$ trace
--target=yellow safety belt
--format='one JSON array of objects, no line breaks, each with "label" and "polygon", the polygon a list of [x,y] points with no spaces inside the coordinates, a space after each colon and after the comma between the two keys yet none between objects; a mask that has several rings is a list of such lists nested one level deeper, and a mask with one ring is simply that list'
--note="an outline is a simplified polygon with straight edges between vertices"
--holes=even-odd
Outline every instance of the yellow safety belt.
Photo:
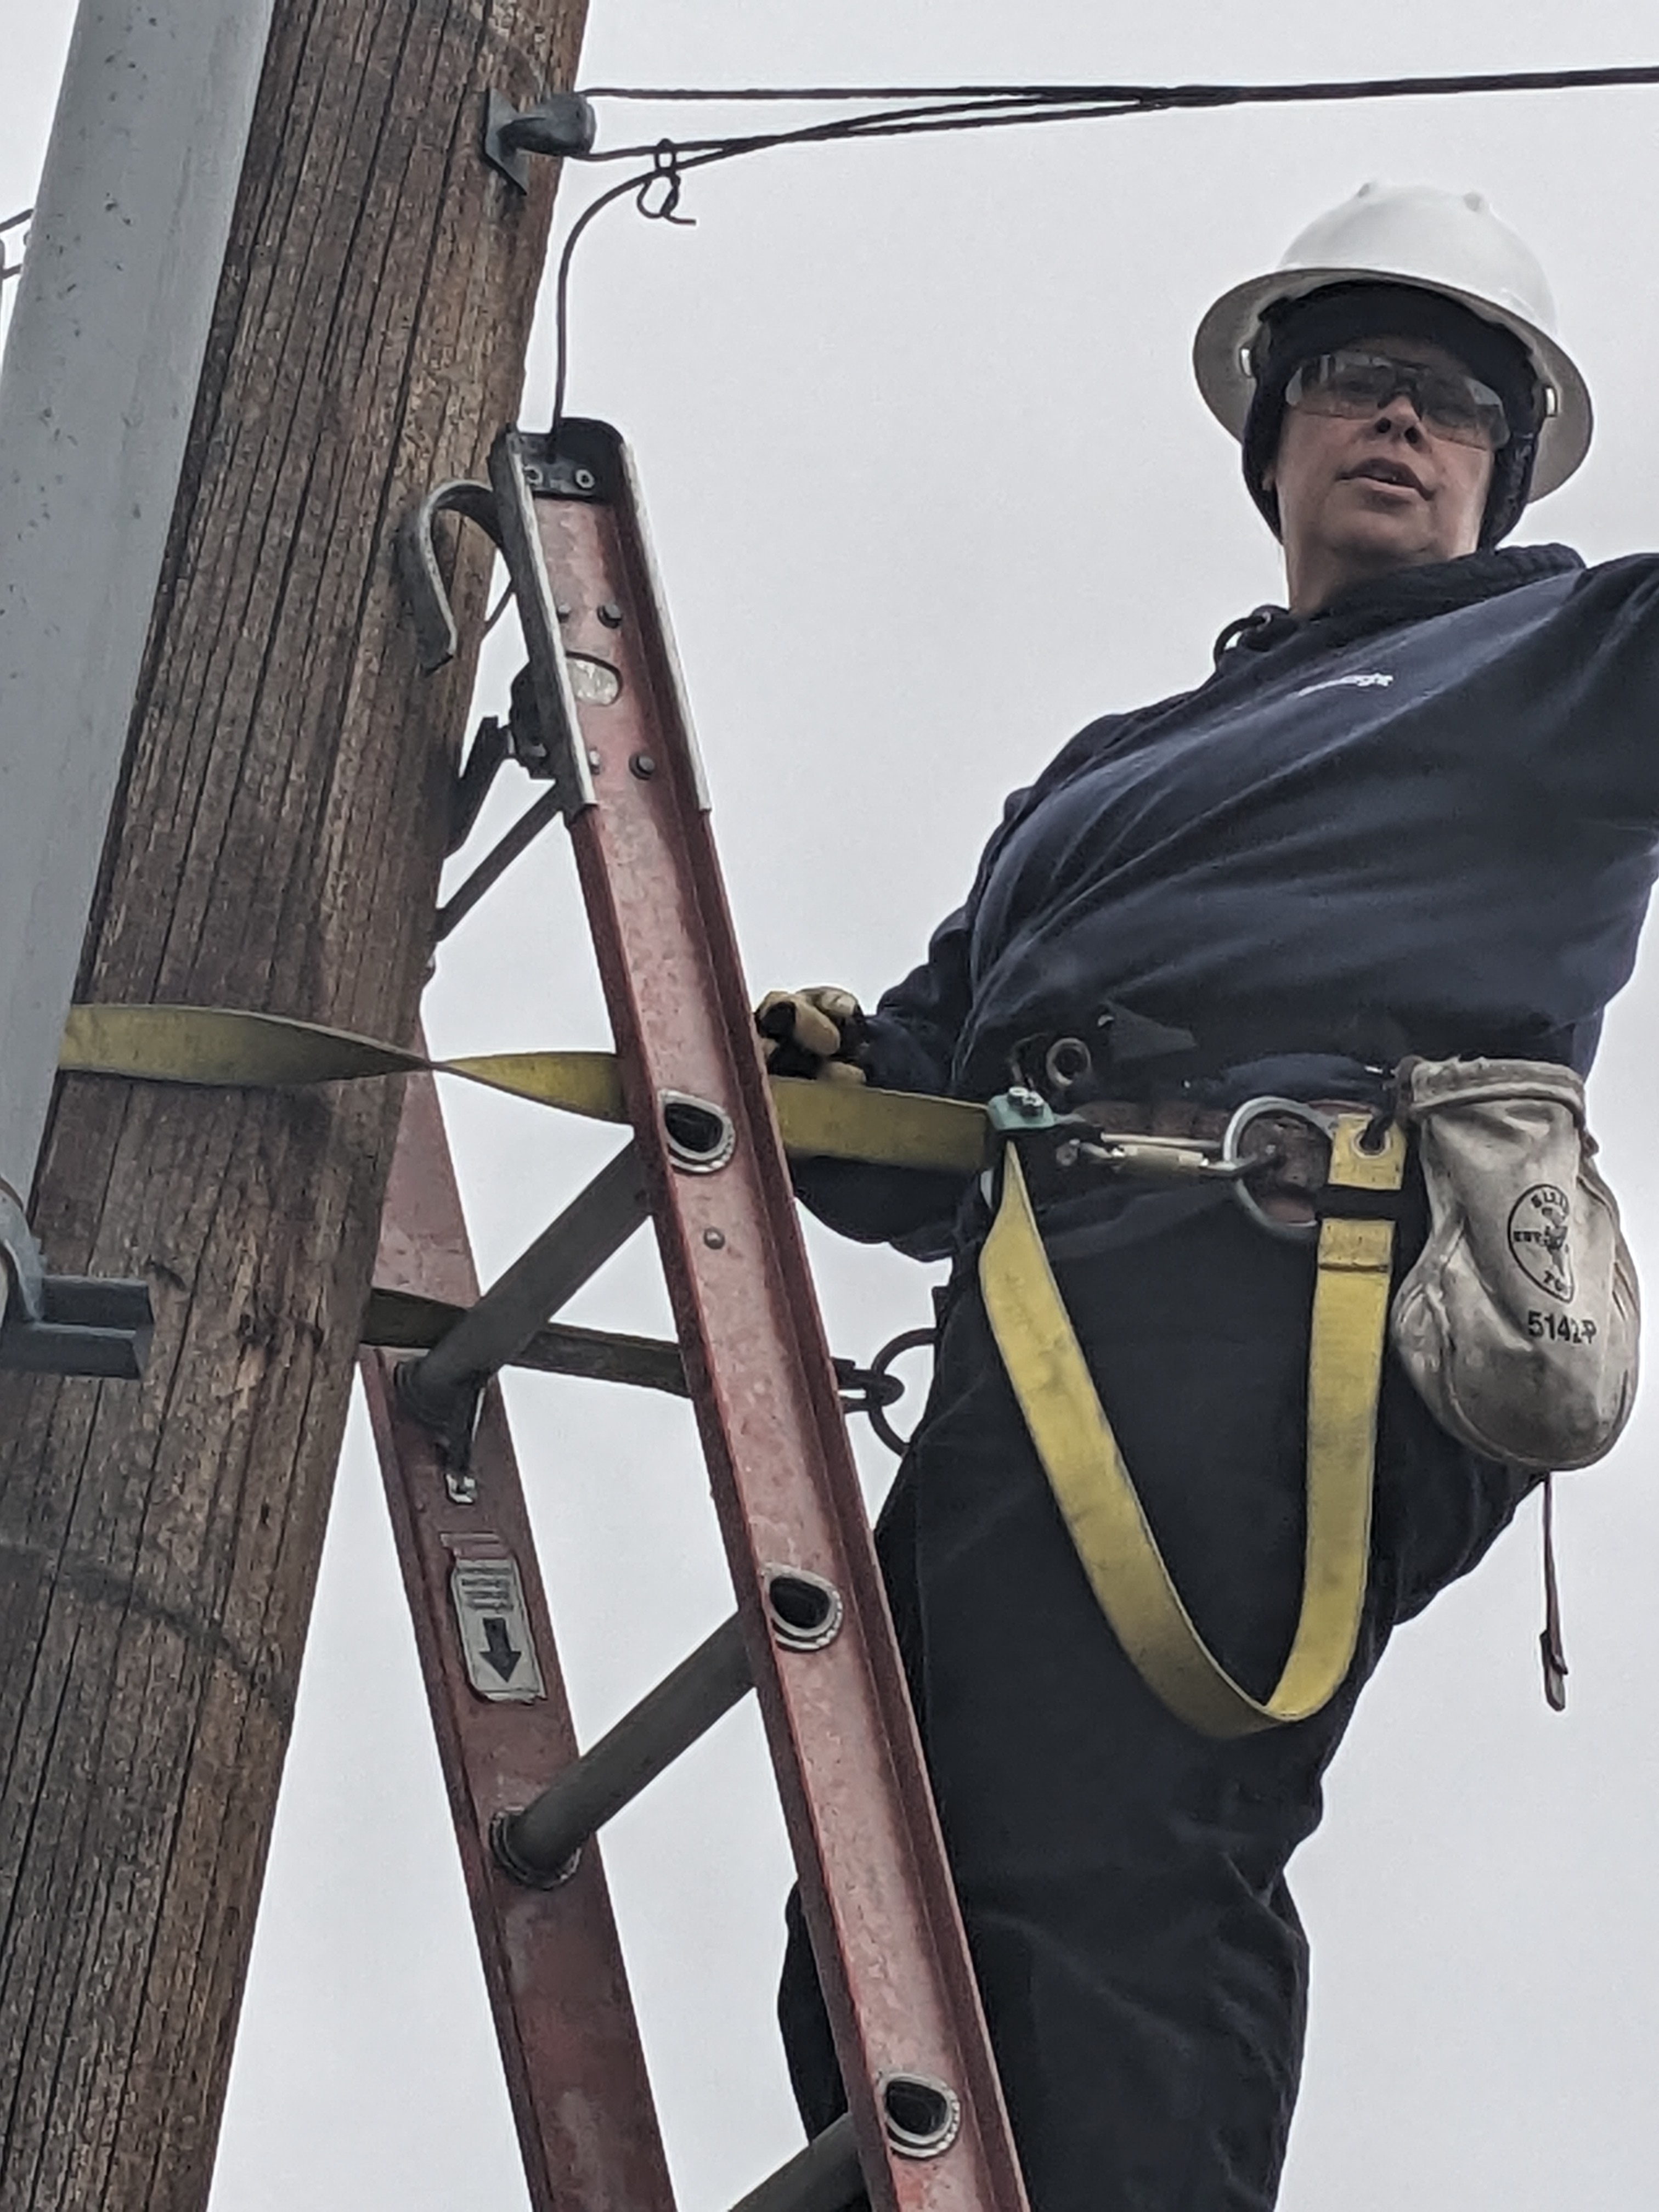
[{"label": "yellow safety belt", "polygon": [[[600,1052],[547,1052],[483,1055],[435,1061],[394,1045],[296,1019],[244,1011],[164,1005],[79,1005],[70,1010],[58,1062],[63,1070],[196,1085],[283,1087],[419,1072],[446,1073],[583,1117],[618,1123],[627,1121],[616,1055]],[[773,1078],[772,1093],[785,1148],[796,1156],[833,1158],[972,1176],[990,1164],[996,1150],[986,1109],[978,1103],[844,1084]]]},{"label": "yellow safety belt", "polygon": [[[1211,1737],[1235,1738],[1306,1718],[1323,1707],[1346,1675],[1357,1640],[1367,1579],[1377,1404],[1390,1282],[1394,1226],[1388,1219],[1325,1217],[1320,1227],[1309,1366],[1306,1533],[1303,1602],[1291,1650],[1277,1685],[1265,1703],[1249,1696],[1207,1650],[1169,1575],[1070,1322],[1038,1231],[1015,1146],[1006,1152],[1001,1201],[980,1258],[980,1279],[991,1328],[1035,1446],[1095,1594],[1125,1651],[1151,1688],[1177,1717]],[[1392,1126],[1376,1151],[1361,1146],[1366,1117],[1341,1116],[1334,1133],[1328,1182],[1335,1188],[1383,1194],[1399,1189],[1405,1160],[1405,1134]]]},{"label": "yellow safety belt", "polygon": [[[1326,1217],[1320,1228],[1309,1374],[1307,1538],[1303,1607],[1291,1655],[1273,1695],[1259,1703],[1236,1684],[1208,1651],[1170,1579],[1050,1271],[1014,1146],[1006,1149],[1001,1203],[980,1259],[981,1279],[993,1332],[1034,1443],[1101,1606],[1133,1663],[1170,1709],[1206,1735],[1231,1738],[1310,1717],[1334,1694],[1352,1660],[1365,1589],[1377,1402],[1392,1257],[1392,1225],[1385,1219]],[[562,1110],[615,1123],[627,1118],[615,1055],[596,1052],[495,1054],[437,1061],[374,1039],[277,1016],[231,1010],[166,1006],[78,1006],[71,1011],[59,1063],[65,1070],[203,1085],[295,1086],[415,1072],[445,1073]],[[981,1105],[858,1085],[773,1078],[771,1090],[784,1145],[791,1153],[973,1175],[994,1161],[998,1139]],[[1404,1133],[1393,1128],[1375,1152],[1359,1145],[1364,1116],[1341,1117],[1333,1138],[1330,1184],[1382,1194],[1399,1188],[1405,1157]]]}]

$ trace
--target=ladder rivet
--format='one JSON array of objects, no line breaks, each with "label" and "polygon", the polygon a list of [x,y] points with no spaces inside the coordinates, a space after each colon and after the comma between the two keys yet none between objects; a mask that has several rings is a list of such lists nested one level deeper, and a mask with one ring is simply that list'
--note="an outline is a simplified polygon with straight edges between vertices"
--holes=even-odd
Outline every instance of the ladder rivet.
[{"label": "ladder rivet", "polygon": [[653,756],[647,752],[641,751],[633,756],[630,761],[630,768],[633,774],[641,780],[648,780],[656,774],[656,763]]},{"label": "ladder rivet", "polygon": [[621,607],[612,601],[600,604],[596,611],[599,622],[608,628],[617,629],[622,626],[623,617]]},{"label": "ladder rivet", "polygon": [[556,603],[555,611],[556,617],[561,623],[569,621],[574,610],[570,603],[561,600]]},{"label": "ladder rivet", "polygon": [[602,767],[602,758],[599,750],[592,748],[588,748],[587,758],[590,769],[598,770]]},{"label": "ladder rivet", "polygon": [[595,475],[591,470],[579,466],[573,471],[573,480],[577,489],[584,492],[592,490],[596,483]]},{"label": "ladder rivet", "polygon": [[724,1249],[726,1240],[723,1232],[716,1229],[711,1228],[704,1231],[702,1241],[706,1246],[712,1249]]}]

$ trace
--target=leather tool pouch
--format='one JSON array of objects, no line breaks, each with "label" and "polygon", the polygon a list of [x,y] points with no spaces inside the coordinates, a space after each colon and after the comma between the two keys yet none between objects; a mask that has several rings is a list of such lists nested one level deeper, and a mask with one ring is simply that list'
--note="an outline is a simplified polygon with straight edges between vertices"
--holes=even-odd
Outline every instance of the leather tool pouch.
[{"label": "leather tool pouch", "polygon": [[1586,1466],[1607,1454],[1629,1418],[1637,1378],[1639,1299],[1633,1264],[1622,1236],[1615,1201],[1593,1162],[1596,1146],[1586,1127],[1583,1082],[1571,1070],[1548,1063],[1481,1059],[1403,1062],[1399,1072],[1398,1118],[1416,1132],[1431,1221],[1425,1246],[1397,1288],[1389,1320],[1394,1347],[1413,1384],[1445,1430],[1486,1455],[1535,1473]]}]

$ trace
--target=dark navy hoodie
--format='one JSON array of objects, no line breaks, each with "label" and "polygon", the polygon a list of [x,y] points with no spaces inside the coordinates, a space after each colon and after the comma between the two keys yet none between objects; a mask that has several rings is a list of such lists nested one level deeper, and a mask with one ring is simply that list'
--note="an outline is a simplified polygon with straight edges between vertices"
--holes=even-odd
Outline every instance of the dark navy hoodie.
[{"label": "dark navy hoodie", "polygon": [[[1007,1085],[1010,1052],[1024,1039],[1084,1030],[1106,1006],[1194,1034],[1200,1049],[1185,1065],[1213,1074],[1273,1061],[1273,1087],[1316,1096],[1361,1065],[1411,1050],[1431,1054],[1516,1054],[1589,1067],[1604,1007],[1631,974],[1659,845],[1659,556],[1630,556],[1590,570],[1566,547],[1496,550],[1367,582],[1305,620],[1273,611],[1243,630],[1200,688],[1151,708],[1091,722],[1006,809],[966,902],[933,935],[926,962],[881,999],[872,1021],[870,1079],[896,1088],[985,1098]],[[816,1163],[799,1172],[802,1197],[836,1228],[869,1241],[915,1237],[951,1207],[937,1180]],[[1269,1086],[1224,1076],[1218,1096]]]}]

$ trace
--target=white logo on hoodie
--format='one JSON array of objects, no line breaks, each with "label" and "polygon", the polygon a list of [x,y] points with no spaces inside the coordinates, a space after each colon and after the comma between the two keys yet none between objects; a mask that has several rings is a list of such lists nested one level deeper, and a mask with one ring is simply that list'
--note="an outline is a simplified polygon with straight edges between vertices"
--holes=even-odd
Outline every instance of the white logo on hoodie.
[{"label": "white logo on hoodie", "polygon": [[1334,688],[1388,688],[1395,680],[1393,674],[1380,672],[1346,675],[1322,680],[1300,688],[1293,696],[1301,697]]}]

